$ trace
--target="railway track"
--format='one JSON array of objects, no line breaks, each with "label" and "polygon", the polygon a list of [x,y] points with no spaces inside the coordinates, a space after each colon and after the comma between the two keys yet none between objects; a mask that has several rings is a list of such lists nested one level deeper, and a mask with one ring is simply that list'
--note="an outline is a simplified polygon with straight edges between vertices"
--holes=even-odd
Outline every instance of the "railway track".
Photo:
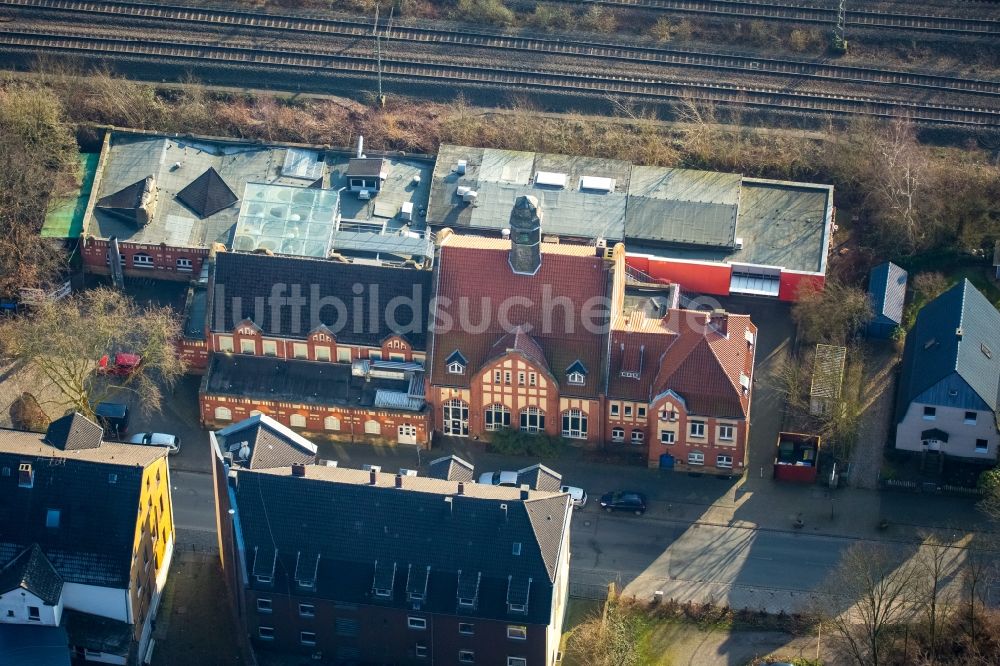
[{"label": "railway track", "polygon": [[[531,53],[540,53],[652,65],[675,66],[829,81],[838,84],[876,84],[993,96],[1000,96],[1000,83],[996,82],[787,59],[778,59],[643,46],[637,46],[540,37],[528,37],[478,31],[473,32],[396,24],[388,35],[392,40]],[[119,1],[97,2],[90,0],[0,0],[0,5],[82,14],[123,16],[145,20],[188,23],[286,32],[361,38],[371,36],[374,26],[370,21],[316,18],[209,9]]]},{"label": "railway track", "polygon": [[[477,85],[551,92],[629,97],[666,103],[684,97],[726,105],[738,104],[752,107],[819,114],[861,114],[885,117],[905,115],[919,122],[985,127],[1000,127],[1000,110],[836,95],[720,84],[608,75],[556,73],[512,66],[496,67],[450,64],[413,58],[382,58],[382,70],[384,78],[409,81],[418,80],[448,85]],[[96,57],[140,58],[160,63],[172,61],[187,64],[221,64],[254,68],[267,68],[314,77],[318,74],[375,76],[378,66],[372,57],[352,55],[302,52],[184,42],[139,40],[53,35],[0,29],[0,49],[34,52],[57,52]]]},{"label": "railway track", "polygon": [[[822,23],[832,25],[837,15],[837,7],[819,7],[812,4],[796,4],[758,0],[556,0],[565,3],[585,3],[615,8],[641,9],[713,16],[809,23]],[[852,7],[846,11],[846,23],[848,27],[863,27],[914,32],[933,32],[984,36],[1000,34],[1000,21],[951,16],[900,14]]]}]

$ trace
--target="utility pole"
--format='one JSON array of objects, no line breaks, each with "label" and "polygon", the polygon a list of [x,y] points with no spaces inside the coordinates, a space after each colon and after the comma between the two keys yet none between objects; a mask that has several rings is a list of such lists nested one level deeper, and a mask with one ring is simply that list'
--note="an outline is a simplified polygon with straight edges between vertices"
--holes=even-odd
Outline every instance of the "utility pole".
[{"label": "utility pole", "polygon": [[[375,53],[377,66],[377,102],[380,107],[384,107],[385,103],[385,96],[383,92],[382,77],[382,47],[381,42],[382,36],[379,30],[379,5],[377,4],[376,9],[373,32]],[[387,24],[386,33],[387,39],[391,29],[392,19],[394,12],[394,7],[391,7],[389,20]]]},{"label": "utility pole", "polygon": [[846,8],[846,0],[838,0],[837,21],[834,29],[832,45],[834,51],[844,54],[847,50],[847,42],[845,38]]}]

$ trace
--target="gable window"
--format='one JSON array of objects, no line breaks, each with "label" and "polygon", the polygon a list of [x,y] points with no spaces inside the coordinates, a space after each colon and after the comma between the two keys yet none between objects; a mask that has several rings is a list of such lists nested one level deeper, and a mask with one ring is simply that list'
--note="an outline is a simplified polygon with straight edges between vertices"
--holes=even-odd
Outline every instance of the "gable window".
[{"label": "gable window", "polygon": [[504,384],[509,385],[511,384],[512,378],[512,373],[509,371],[504,371]]},{"label": "gable window", "polygon": [[326,346],[316,346],[315,349],[315,356],[317,361],[329,362],[331,359],[330,347]]},{"label": "gable window", "polygon": [[234,350],[234,342],[232,336],[218,336],[219,351],[224,352],[232,353]]},{"label": "gable window", "polygon": [[28,609],[28,619],[32,621],[40,621],[40,611],[39,607],[29,606]]},{"label": "gable window", "polygon": [[132,258],[134,267],[139,268],[152,268],[154,264],[153,258],[149,255],[145,253],[136,253]]},{"label": "gable window", "polygon": [[493,383],[498,384],[502,383],[502,371],[500,370],[494,370],[493,377]]},{"label": "gable window", "polygon": [[459,633],[463,635],[474,635],[474,625],[471,623],[459,623]]},{"label": "gable window", "polygon": [[936,417],[936,407],[928,406],[923,406],[923,418],[926,420],[934,420]]},{"label": "gable window", "polygon": [[518,375],[518,384],[522,386],[525,385],[526,379],[526,373],[524,372],[519,372]]},{"label": "gable window", "polygon": [[176,261],[176,270],[182,272],[191,272],[193,269],[193,263],[191,259],[187,258],[178,258]]},{"label": "gable window", "polygon": [[611,433],[611,437],[613,442],[624,442],[625,436],[625,432],[623,428],[617,427],[612,429]]},{"label": "gable window", "polygon": [[701,452],[693,451],[688,454],[688,464],[693,465],[699,466],[704,465],[704,454]]},{"label": "gable window", "polygon": [[691,421],[689,424],[689,436],[696,438],[705,438],[705,422],[701,421]]},{"label": "gable window", "polygon": [[302,617],[315,617],[315,607],[313,604],[305,603],[300,603],[298,606],[299,615]]},{"label": "gable window", "polygon": [[274,640],[275,636],[274,628],[272,627],[260,626],[258,629],[258,635],[260,639],[269,641]]},{"label": "gable window", "polygon": [[275,341],[271,340],[263,340],[262,343],[262,352],[264,356],[277,357],[277,345]]},{"label": "gable window", "polygon": [[618,417],[620,413],[620,403],[610,403],[610,415],[614,417]]},{"label": "gable window", "polygon": [[273,609],[273,604],[271,599],[258,598],[256,601],[256,608],[259,613],[272,613]]},{"label": "gable window", "polygon": [[465,370],[465,365],[457,361],[453,361],[447,365],[447,369],[448,373],[453,374],[464,374]]},{"label": "gable window", "polygon": [[292,414],[290,417],[290,426],[298,428],[305,428],[307,425],[307,421],[305,416],[301,414]]},{"label": "gable window", "polygon": [[731,469],[733,465],[733,461],[732,456],[728,455],[717,455],[716,466],[719,468],[726,468]]},{"label": "gable window", "polygon": [[631,432],[631,442],[634,444],[642,444],[644,440],[644,431],[637,429],[633,429]]},{"label": "gable window", "polygon": [[660,430],[660,443],[667,445],[671,445],[675,443],[675,432],[668,430]]},{"label": "gable window", "polygon": [[459,399],[450,399],[443,404],[443,431],[445,435],[460,436],[468,436],[469,432],[469,407],[467,403]]},{"label": "gable window", "polygon": [[533,372],[530,372],[528,376],[529,383],[530,384],[528,385],[533,387],[537,385],[537,373]]},{"label": "gable window", "polygon": [[414,617],[411,616],[407,618],[407,626],[411,629],[422,630],[426,629],[427,623],[426,618]]},{"label": "gable window", "polygon": [[305,343],[293,343],[293,357],[296,359],[309,359],[308,350],[308,345]]},{"label": "gable window", "polygon": [[302,631],[300,634],[300,644],[307,646],[316,646],[316,636],[315,632]]},{"label": "gable window", "polygon": [[332,431],[339,431],[341,428],[340,420],[335,416],[327,416],[324,420],[324,429]]},{"label": "gable window", "polygon": [[572,409],[563,413],[562,418],[562,436],[577,439],[584,439],[587,437],[588,427],[587,415],[578,409]]},{"label": "gable window", "polygon": [[989,443],[987,439],[977,439],[975,445],[975,453],[988,453]]},{"label": "gable window", "polygon": [[734,427],[730,425],[720,425],[718,429],[718,436],[720,440],[725,440],[730,441],[734,439]]},{"label": "gable window", "polygon": [[966,411],[964,415],[964,423],[968,425],[975,425],[977,422],[977,412],[973,411]]},{"label": "gable window", "polygon": [[544,430],[545,424],[545,415],[541,410],[536,407],[528,407],[520,411],[520,430],[525,432],[534,433]]},{"label": "gable window", "polygon": [[459,662],[464,663],[470,664],[475,663],[474,651],[469,650],[459,650],[458,656]]},{"label": "gable window", "polygon": [[583,385],[585,382],[585,377],[582,373],[578,372],[573,372],[568,375],[567,380],[570,385]]},{"label": "gable window", "polygon": [[507,638],[514,640],[526,640],[526,626],[522,625],[507,625]]},{"label": "gable window", "polygon": [[254,355],[256,350],[256,344],[255,340],[251,339],[241,339],[240,342],[241,353],[243,354]]},{"label": "gable window", "polygon": [[501,404],[494,404],[487,407],[485,414],[485,429],[488,431],[496,431],[510,426],[510,410],[505,406]]},{"label": "gable window", "polygon": [[227,421],[232,420],[232,413],[230,409],[226,407],[222,406],[217,406],[214,411],[214,419],[222,421]]}]

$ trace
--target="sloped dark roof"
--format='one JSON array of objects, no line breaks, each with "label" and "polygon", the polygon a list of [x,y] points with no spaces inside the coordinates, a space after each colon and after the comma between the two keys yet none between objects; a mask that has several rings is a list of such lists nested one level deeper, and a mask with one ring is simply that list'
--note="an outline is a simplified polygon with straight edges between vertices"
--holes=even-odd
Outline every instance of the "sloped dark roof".
[{"label": "sloped dark roof", "polygon": [[55,447],[62,450],[75,450],[97,448],[101,445],[103,438],[103,428],[79,413],[73,412],[51,422],[45,436],[45,441]]},{"label": "sloped dark roof", "polygon": [[560,491],[562,483],[560,474],[539,463],[522,469],[518,471],[518,485],[527,485],[532,489],[541,491],[556,492]]},{"label": "sloped dark roof", "polygon": [[453,455],[449,455],[435,459],[428,464],[427,476],[431,478],[456,481],[469,482],[474,481],[474,468],[472,464],[457,456]]},{"label": "sloped dark roof", "polygon": [[177,193],[176,197],[200,217],[204,219],[230,206],[238,201],[238,197],[224,180],[214,167],[209,167],[206,171]]},{"label": "sloped dark roof", "polygon": [[537,340],[525,331],[525,327],[519,325],[514,331],[503,336],[494,344],[491,350],[490,357],[495,358],[514,352],[518,353],[540,369],[550,370],[543,351]]},{"label": "sloped dark roof", "polygon": [[71,644],[95,651],[127,657],[135,646],[133,642],[133,626],[124,622],[74,610],[66,609],[64,613],[64,622]]},{"label": "sloped dark roof", "polygon": [[348,167],[345,175],[348,177],[381,177],[385,171],[385,160],[381,158],[351,158],[348,162]]},{"label": "sloped dark roof", "polygon": [[566,369],[565,374],[569,375],[575,372],[585,375],[588,373],[587,369],[583,363],[578,359],[577,359]]},{"label": "sloped dark roof", "polygon": [[[897,419],[903,419],[910,403],[939,384],[949,383],[961,399],[967,393],[996,413],[1000,399],[1000,312],[967,280],[963,280],[922,308],[912,329],[907,336],[898,391]],[[945,404],[937,399],[929,399],[930,404]],[[965,385],[972,391],[962,391]],[[980,407],[966,404],[970,409]]]},{"label": "sloped dark roof", "polygon": [[898,324],[902,321],[906,292],[907,272],[897,265],[891,262],[885,262],[872,269],[870,276],[868,291],[872,304],[873,313],[876,319]]},{"label": "sloped dark roof", "polygon": [[18,588],[26,590],[40,599],[44,604],[52,606],[58,604],[63,588],[63,580],[36,542],[29,546],[0,570],[0,595]]},{"label": "sloped dark roof", "polygon": [[[290,476],[290,470],[242,471],[237,478],[236,497],[249,568],[260,555],[267,570],[276,549],[278,554],[274,585],[280,590],[293,575],[299,552],[321,554],[315,592],[318,597],[358,603],[370,603],[377,565],[394,592],[387,604],[408,608],[405,591],[408,566],[431,567],[423,611],[456,613],[459,570],[463,576],[481,574],[477,607],[460,614],[546,625],[550,618],[553,587],[562,539],[568,524],[568,497],[564,494],[541,493],[521,502],[517,490],[468,484],[464,495],[457,495],[457,483],[422,477],[405,477],[403,489],[394,488],[394,474],[377,474],[377,485],[369,485],[369,472],[309,465],[304,478]],[[511,578],[531,587],[528,615],[507,613],[506,594]]]},{"label": "sloped dark roof", "polygon": [[245,420],[222,429],[216,433],[216,440],[222,453],[233,453],[234,465],[254,469],[287,466],[294,464],[310,464],[315,462],[317,447],[303,437],[266,415],[256,415]]},{"label": "sloped dark roof", "polygon": [[462,365],[467,365],[468,363],[466,358],[462,355],[460,351],[456,349],[450,354],[445,358],[445,363],[449,365],[454,362],[458,362]]},{"label": "sloped dark roof", "polygon": [[[325,324],[339,342],[377,347],[389,336],[397,334],[419,351],[426,351],[429,303],[432,289],[430,271],[338,262],[327,260],[227,252],[217,254],[215,269],[215,299],[219,306],[212,308],[211,331],[230,332],[240,321],[251,320],[267,336],[304,339],[320,324]],[[286,285],[285,296],[298,292],[306,300],[297,321],[291,306],[281,307],[275,318],[275,307],[256,308],[256,298],[268,303],[275,284]],[[361,322],[354,319],[356,311],[364,318]],[[363,290],[361,294],[354,293],[356,284]],[[355,299],[361,300],[361,309],[355,307]],[[373,310],[379,315],[374,318],[368,316]]]},{"label": "sloped dark roof", "polygon": [[139,224],[137,213],[142,206],[143,193],[152,186],[152,176],[148,176],[118,191],[101,198],[96,203],[94,207],[110,215],[115,216],[137,225]]},{"label": "sloped dark roof", "polygon": [[7,666],[71,666],[70,644],[65,627],[59,627],[0,623],[0,664]]}]

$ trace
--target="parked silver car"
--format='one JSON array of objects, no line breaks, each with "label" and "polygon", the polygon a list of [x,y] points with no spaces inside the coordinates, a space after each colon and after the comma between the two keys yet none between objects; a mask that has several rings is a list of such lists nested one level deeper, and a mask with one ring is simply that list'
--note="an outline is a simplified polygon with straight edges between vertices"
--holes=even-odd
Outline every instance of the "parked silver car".
[{"label": "parked silver car", "polygon": [[134,435],[129,439],[129,443],[134,444],[164,447],[168,449],[170,455],[180,452],[181,442],[180,438],[174,435],[165,433],[145,432],[141,432]]}]

